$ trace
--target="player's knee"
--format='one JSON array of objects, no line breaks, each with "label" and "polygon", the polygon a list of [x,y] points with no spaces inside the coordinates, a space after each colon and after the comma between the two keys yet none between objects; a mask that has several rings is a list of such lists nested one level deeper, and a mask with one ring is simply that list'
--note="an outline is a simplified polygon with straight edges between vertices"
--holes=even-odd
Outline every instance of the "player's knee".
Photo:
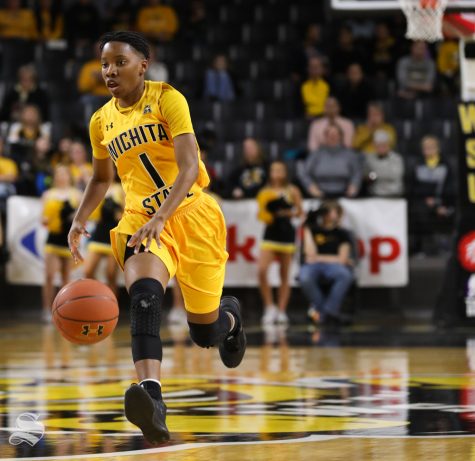
[{"label": "player's knee", "polygon": [[162,306],[164,294],[164,289],[160,282],[151,278],[144,278],[138,280],[132,284],[129,290],[129,294],[131,299],[131,332],[132,336],[143,335],[158,336],[160,330]]},{"label": "player's knee", "polygon": [[201,347],[206,348],[218,345],[224,340],[229,333],[231,323],[228,315],[220,309],[218,319],[212,323],[206,324],[189,323],[190,335],[194,343]]}]

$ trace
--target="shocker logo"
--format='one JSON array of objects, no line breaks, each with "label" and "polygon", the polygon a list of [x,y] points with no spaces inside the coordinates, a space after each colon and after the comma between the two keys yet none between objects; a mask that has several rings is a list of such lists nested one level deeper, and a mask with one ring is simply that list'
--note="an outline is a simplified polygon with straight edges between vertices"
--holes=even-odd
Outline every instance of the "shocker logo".
[{"label": "shocker logo", "polygon": [[26,443],[31,446],[35,445],[43,438],[45,430],[42,422],[38,421],[39,415],[31,413],[21,413],[16,420],[16,428],[19,429],[9,436],[9,443],[12,445],[19,445],[23,443]]},{"label": "shocker logo", "polygon": [[81,334],[85,336],[94,335],[95,333],[98,337],[99,336],[103,334],[103,325],[98,325],[97,328],[91,328],[91,326],[89,325],[82,325],[82,329]]}]

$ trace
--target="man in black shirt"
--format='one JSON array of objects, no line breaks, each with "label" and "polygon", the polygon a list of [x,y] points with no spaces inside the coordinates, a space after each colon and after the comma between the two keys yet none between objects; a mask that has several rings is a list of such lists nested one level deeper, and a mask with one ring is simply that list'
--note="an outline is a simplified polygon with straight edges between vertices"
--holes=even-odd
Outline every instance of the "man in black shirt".
[{"label": "man in black shirt", "polygon": [[[354,279],[352,268],[351,252],[352,248],[352,238],[349,232],[339,226],[342,213],[342,207],[335,201],[327,201],[322,203],[317,214],[310,214],[304,227],[303,258],[303,264],[300,271],[300,283],[303,291],[312,306],[309,314],[313,318],[312,312],[318,312],[321,320],[325,323],[334,321],[338,322],[348,320],[340,313],[343,300]],[[330,284],[330,289],[326,295],[322,289],[322,282]]]}]

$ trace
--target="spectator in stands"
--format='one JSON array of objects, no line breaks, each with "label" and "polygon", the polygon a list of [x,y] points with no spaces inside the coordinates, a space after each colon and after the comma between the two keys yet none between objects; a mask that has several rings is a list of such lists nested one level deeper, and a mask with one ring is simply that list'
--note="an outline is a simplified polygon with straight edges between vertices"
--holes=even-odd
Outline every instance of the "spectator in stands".
[{"label": "spectator in stands", "polygon": [[18,72],[18,80],[14,87],[10,90],[6,92],[2,105],[0,115],[0,120],[11,121],[15,121],[19,120],[19,114],[21,109],[24,104],[33,104],[37,106],[40,111],[41,116],[44,121],[49,120],[49,101],[47,93],[43,89],[38,86],[36,69],[33,63],[19,67]]},{"label": "spectator in stands", "polygon": [[385,130],[376,130],[373,136],[373,143],[375,147],[375,154],[366,154],[366,177],[369,181],[368,192],[370,196],[379,197],[399,197],[403,196],[404,164],[402,157],[391,149],[391,138]]},{"label": "spectator in stands", "polygon": [[[260,290],[264,305],[264,313],[262,319],[263,326],[267,327],[278,323],[284,325],[288,325],[288,318],[286,312],[290,294],[289,272],[295,249],[295,228],[290,219],[302,216],[302,198],[299,189],[289,182],[287,168],[283,161],[273,161],[269,169],[269,182],[258,192],[257,199],[259,207],[258,218],[266,224],[263,239],[260,246],[260,253],[258,266]],[[278,293],[277,305],[274,303],[272,289],[268,282],[268,273],[270,266],[274,261],[278,261],[280,272],[280,282]]]},{"label": "spectator in stands", "polygon": [[32,163],[34,178],[36,189],[36,195],[41,196],[46,190],[52,186],[52,170],[53,168],[51,162],[51,141],[47,138],[40,138],[35,141]]},{"label": "spectator in stands", "polygon": [[338,100],[333,97],[329,97],[326,101],[324,106],[325,110],[323,117],[311,123],[308,134],[307,148],[310,153],[318,149],[324,141],[327,128],[331,125],[337,125],[343,134],[343,145],[348,148],[352,146],[354,133],[354,126],[352,121],[346,118],[340,116],[340,105]]},{"label": "spectator in stands", "polygon": [[372,99],[373,93],[372,88],[363,72],[361,65],[357,63],[349,64],[346,74],[346,76],[341,86],[337,91],[337,97],[341,104],[343,115],[351,119],[364,119],[366,115],[366,109],[368,104]]},{"label": "spectator in stands", "polygon": [[347,69],[348,63],[360,63],[363,67],[366,63],[366,60],[362,51],[355,41],[351,28],[347,26],[343,26],[339,29],[337,42],[330,56],[332,77],[343,77]]},{"label": "spectator in stands", "polygon": [[222,54],[217,54],[214,58],[211,66],[205,71],[203,94],[206,99],[221,101],[233,101],[236,97],[236,85],[232,75],[229,69],[227,57]]},{"label": "spectator in stands", "polygon": [[70,163],[69,164],[72,181],[75,187],[80,190],[84,190],[88,182],[92,175],[93,170],[92,165],[88,160],[88,154],[85,145],[79,141],[75,141],[71,143],[69,154]]},{"label": "spectator in stands", "polygon": [[324,75],[324,66],[321,58],[313,57],[308,60],[308,78],[301,86],[301,97],[307,118],[312,118],[320,116],[323,113],[326,101],[330,92],[330,87],[323,77]]},{"label": "spectator in stands", "polygon": [[63,31],[64,21],[60,6],[60,0],[40,0],[35,3],[35,15],[37,35],[41,40],[46,41],[60,39],[63,35]]},{"label": "spectator in stands", "polygon": [[130,0],[119,0],[119,2],[113,2],[117,5],[112,9],[106,8],[102,13],[106,16],[107,26],[107,30],[112,31],[116,31],[133,30],[136,22],[137,11],[137,7],[136,3]]},{"label": "spectator in stands", "polygon": [[409,224],[413,238],[412,251],[416,253],[438,253],[441,248],[437,243],[436,233],[450,232],[453,223],[454,181],[451,168],[442,158],[439,139],[434,136],[425,136],[421,142],[423,158],[410,172],[408,189],[409,195]]},{"label": "spectator in stands", "polygon": [[318,24],[309,24],[306,30],[305,38],[298,48],[293,49],[290,58],[292,73],[292,79],[296,82],[301,82],[306,74],[308,68],[309,60],[315,57],[325,60],[325,48],[322,39],[322,27]]},{"label": "spectator in stands", "polygon": [[255,198],[258,192],[265,184],[267,180],[267,166],[265,162],[263,150],[255,138],[246,138],[243,142],[243,163],[232,172],[229,178],[228,185],[230,192],[230,197],[236,199],[251,198]]},{"label": "spectator in stands", "polygon": [[48,235],[45,247],[45,280],[42,293],[43,301],[42,318],[44,322],[49,322],[51,318],[51,309],[55,294],[55,276],[59,270],[61,277],[61,287],[69,282],[70,274],[72,267],[72,258],[68,246],[67,236],[73,218],[74,212],[80,201],[80,192],[72,186],[69,168],[63,165],[58,165],[55,169],[53,187],[45,192],[42,197],[43,207],[43,224],[48,228]]},{"label": "spectator in stands", "polygon": [[28,8],[23,8],[21,0],[6,0],[5,7],[0,9],[0,39],[14,39],[33,40],[37,38],[34,14],[32,10]]},{"label": "spectator in stands", "polygon": [[110,99],[110,93],[106,86],[102,76],[101,53],[98,42],[95,45],[95,57],[84,63],[79,72],[78,83],[78,89],[81,94],[81,102],[84,108],[86,122],[89,123],[90,117],[94,111]]},{"label": "spectator in stands", "polygon": [[429,53],[426,43],[422,41],[417,41],[412,43],[410,55],[404,56],[398,61],[397,68],[397,79],[399,88],[398,95],[403,98],[412,99],[417,97],[426,96],[433,92],[436,74],[435,64]]},{"label": "spectator in stands", "polygon": [[4,141],[2,137],[0,137],[0,215],[4,215],[6,204],[6,199],[11,195],[15,194],[16,191],[15,186],[18,176],[18,169],[16,163],[11,159],[3,156],[4,150]]},{"label": "spectator in stands", "polygon": [[144,5],[138,9],[137,20],[136,26],[138,31],[144,34],[147,38],[153,42],[160,41],[171,41],[177,32],[179,24],[178,17],[173,7],[166,5],[165,6],[161,0],[147,0]]},{"label": "spectator in stands", "polygon": [[150,55],[149,64],[145,76],[147,80],[159,81],[168,82],[169,80],[169,74],[167,66],[162,62],[157,59],[157,50],[155,46],[151,45],[150,50]]},{"label": "spectator in stands", "polygon": [[198,43],[205,42],[208,25],[206,6],[205,2],[202,0],[192,0],[190,3],[190,9],[188,19],[188,24],[186,30],[186,35],[191,42]]},{"label": "spectator in stands", "polygon": [[[303,249],[303,264],[300,271],[299,280],[303,293],[311,304],[308,315],[313,319],[317,318],[325,324],[333,324],[348,323],[350,319],[341,312],[343,301],[354,280],[353,270],[352,251],[353,240],[351,234],[345,229],[340,226],[341,219],[343,211],[340,205],[335,201],[324,201],[316,213],[310,213],[304,226]],[[328,292],[325,294],[322,288],[323,284],[330,285]]]},{"label": "spectator in stands", "polygon": [[385,116],[383,106],[377,102],[371,102],[367,108],[367,118],[365,123],[357,126],[356,132],[354,137],[353,146],[356,150],[366,154],[371,154],[377,152],[373,141],[374,139],[374,133],[377,131],[384,131],[389,135],[390,148],[394,149],[396,145],[397,136],[395,128],[390,124],[385,122]]},{"label": "spectator in stands", "polygon": [[[25,104],[20,111],[19,121],[12,124],[9,129],[7,140],[9,144],[29,146],[33,146],[33,144],[38,138],[43,137],[50,138],[50,129],[51,127],[49,123],[43,123],[42,120],[39,108],[35,105],[31,104]],[[14,148],[10,149],[13,153]]]},{"label": "spectator in stands", "polygon": [[455,94],[456,90],[456,79],[458,75],[460,63],[459,60],[459,46],[458,41],[451,39],[442,41],[437,49],[437,70],[441,78],[445,90]]},{"label": "spectator in stands", "polygon": [[396,47],[396,39],[391,33],[388,24],[381,22],[376,25],[374,40],[372,46],[372,63],[376,76],[388,79],[393,77],[395,65]]},{"label": "spectator in stands", "polygon": [[69,154],[72,142],[72,139],[68,136],[64,136],[58,141],[57,145],[53,151],[51,157],[51,166],[54,167],[58,164],[69,164],[70,162]]},{"label": "spectator in stands", "polygon": [[82,58],[90,55],[90,51],[93,47],[95,42],[100,35],[102,26],[100,13],[98,9],[91,0],[76,0],[65,12],[65,28],[64,28],[69,50],[71,57]]},{"label": "spectator in stands", "polygon": [[362,179],[362,163],[354,152],[342,145],[343,134],[341,128],[335,124],[331,124],[325,129],[324,136],[324,143],[319,149],[311,152],[304,163],[298,170],[299,180],[311,197],[321,198],[324,197],[355,197],[359,192]]}]

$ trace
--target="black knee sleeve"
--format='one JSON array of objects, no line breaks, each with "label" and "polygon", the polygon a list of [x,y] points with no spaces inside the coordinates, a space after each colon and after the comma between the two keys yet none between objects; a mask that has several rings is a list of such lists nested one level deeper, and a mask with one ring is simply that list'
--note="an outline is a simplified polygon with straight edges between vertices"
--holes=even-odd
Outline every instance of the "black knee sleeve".
[{"label": "black knee sleeve", "polygon": [[201,347],[205,347],[207,348],[222,343],[229,333],[231,326],[231,320],[228,314],[221,309],[220,309],[218,318],[215,322],[208,324],[203,324],[189,323],[190,335],[194,343]]},{"label": "black knee sleeve", "polygon": [[160,282],[151,278],[142,278],[133,283],[129,290],[129,294],[131,299],[131,310],[130,317],[131,321],[132,353],[134,363],[140,360],[149,359],[162,360],[162,345],[160,337],[161,312],[164,293],[164,289]]}]

